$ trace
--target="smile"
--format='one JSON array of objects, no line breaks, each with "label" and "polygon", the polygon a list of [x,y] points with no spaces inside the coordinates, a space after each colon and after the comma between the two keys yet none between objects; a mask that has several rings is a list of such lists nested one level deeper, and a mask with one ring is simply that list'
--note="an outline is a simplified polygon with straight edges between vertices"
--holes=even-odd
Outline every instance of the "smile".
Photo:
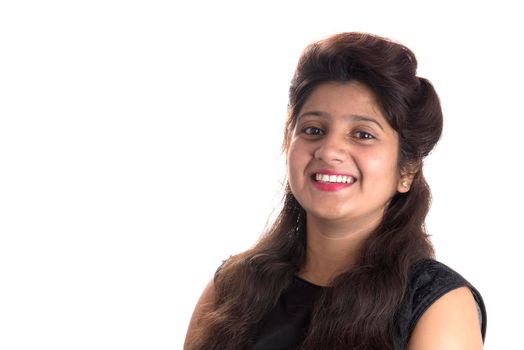
[{"label": "smile", "polygon": [[333,183],[350,184],[355,182],[355,178],[351,176],[341,175],[331,175],[319,173],[315,173],[317,174],[314,174],[314,178],[317,182],[324,183]]}]

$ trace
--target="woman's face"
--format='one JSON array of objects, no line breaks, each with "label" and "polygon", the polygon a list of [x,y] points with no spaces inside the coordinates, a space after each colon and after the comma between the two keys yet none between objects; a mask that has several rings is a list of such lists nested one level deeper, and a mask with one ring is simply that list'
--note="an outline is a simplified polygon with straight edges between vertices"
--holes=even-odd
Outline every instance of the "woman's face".
[{"label": "woman's face", "polygon": [[402,186],[397,164],[398,156],[398,135],[390,126],[382,114],[371,90],[364,84],[353,81],[346,83],[324,83],[315,88],[301,109],[287,149],[287,159],[289,182],[292,193],[310,217],[325,220],[345,222],[365,226],[379,222],[389,201],[396,192],[406,192],[407,188]]}]

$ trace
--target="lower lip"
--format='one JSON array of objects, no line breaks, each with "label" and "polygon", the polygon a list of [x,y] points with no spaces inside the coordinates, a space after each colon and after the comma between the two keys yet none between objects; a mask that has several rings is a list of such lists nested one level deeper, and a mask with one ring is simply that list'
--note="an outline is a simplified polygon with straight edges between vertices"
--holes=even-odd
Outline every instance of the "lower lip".
[{"label": "lower lip", "polygon": [[346,188],[352,185],[352,183],[328,183],[320,182],[313,180],[311,180],[316,188],[323,191],[329,192],[333,192],[338,191],[344,188]]}]

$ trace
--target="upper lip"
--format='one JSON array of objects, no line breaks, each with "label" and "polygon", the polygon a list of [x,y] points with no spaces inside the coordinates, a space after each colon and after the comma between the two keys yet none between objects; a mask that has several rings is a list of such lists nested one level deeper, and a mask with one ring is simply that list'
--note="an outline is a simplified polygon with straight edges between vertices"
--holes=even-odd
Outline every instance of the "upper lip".
[{"label": "upper lip", "polygon": [[340,171],[332,169],[320,169],[312,171],[312,175],[318,174],[333,175],[339,175],[344,176],[351,177],[356,179],[356,176],[348,172]]}]

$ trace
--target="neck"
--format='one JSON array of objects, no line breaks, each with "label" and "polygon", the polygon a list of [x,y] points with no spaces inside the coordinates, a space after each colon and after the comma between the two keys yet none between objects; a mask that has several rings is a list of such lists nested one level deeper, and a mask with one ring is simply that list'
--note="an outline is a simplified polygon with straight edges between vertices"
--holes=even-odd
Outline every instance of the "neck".
[{"label": "neck", "polygon": [[324,221],[307,215],[307,245],[306,260],[304,265],[299,272],[299,276],[315,284],[322,286],[327,286],[339,275],[349,270],[355,265],[359,252],[361,246],[364,241],[379,223],[371,222],[366,225],[357,225],[345,223],[337,223]]}]

